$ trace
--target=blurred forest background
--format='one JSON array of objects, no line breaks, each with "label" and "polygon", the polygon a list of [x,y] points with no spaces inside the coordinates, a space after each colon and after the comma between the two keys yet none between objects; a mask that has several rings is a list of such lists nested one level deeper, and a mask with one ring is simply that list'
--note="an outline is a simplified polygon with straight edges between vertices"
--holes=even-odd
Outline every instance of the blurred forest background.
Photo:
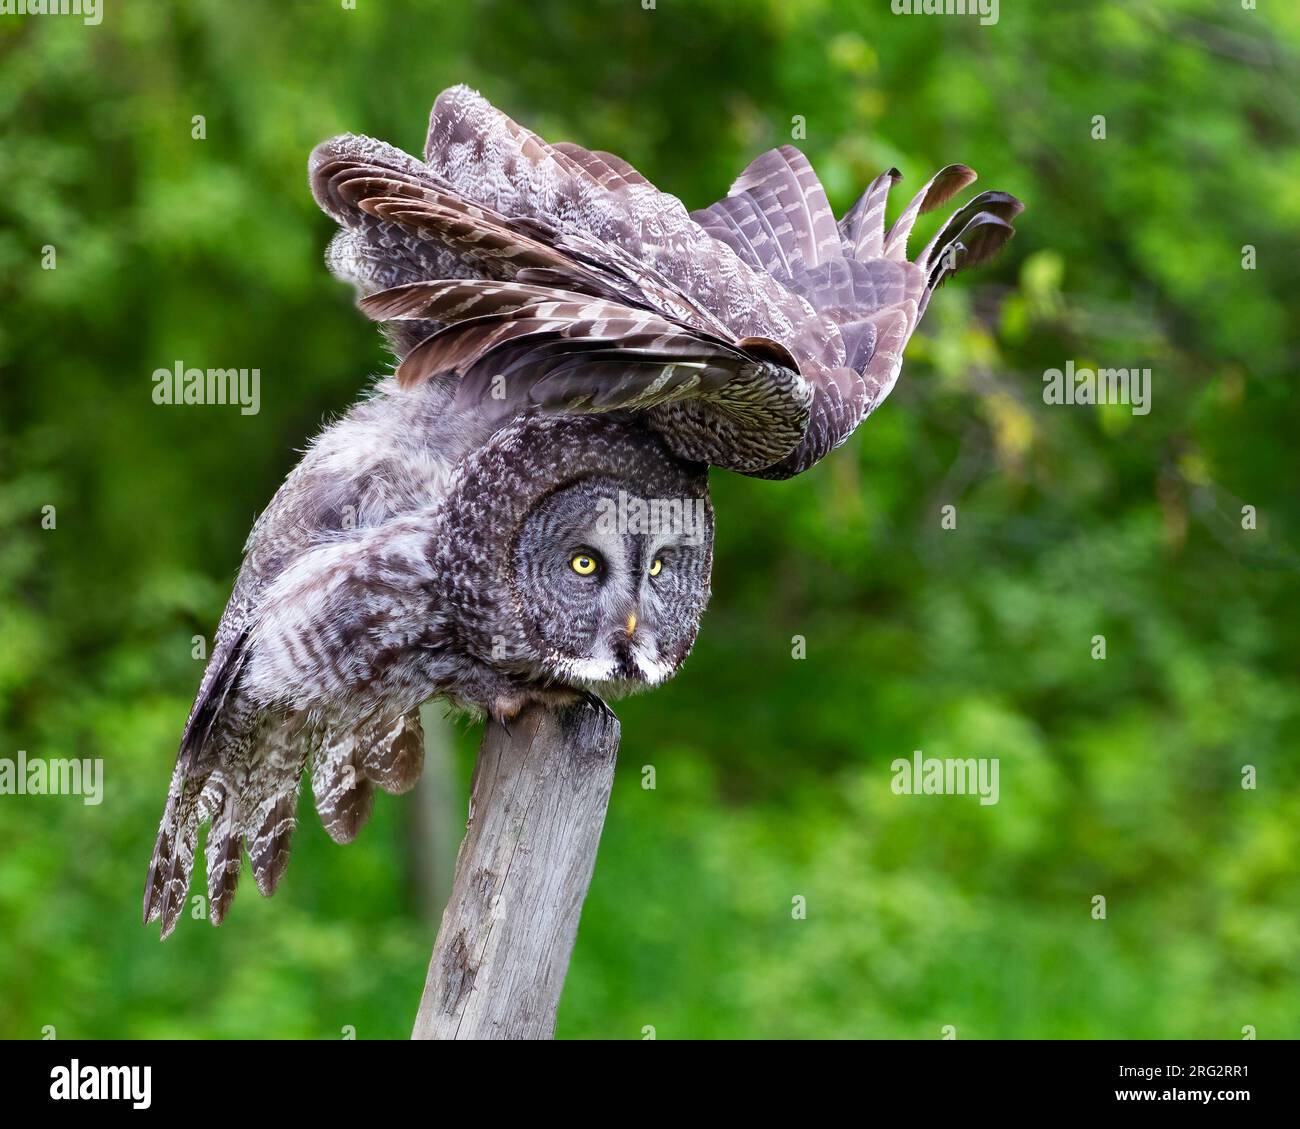
[{"label": "blurred forest background", "polygon": [[[757,152],[790,139],[794,116],[839,213],[880,169],[901,168],[903,200],[939,165],[961,160],[1028,203],[1009,253],[937,295],[892,396],[850,443],[805,477],[779,485],[715,473],[718,537],[714,600],[686,672],[663,691],[624,703],[621,765],[559,1021],[563,1037],[842,1037],[967,1038],[1300,1036],[1300,722],[1298,301],[1300,268],[1300,6],[1222,0],[1049,4],[1002,0],[999,19],[892,15],[889,0],[466,2],[107,2],[101,26],[66,17],[0,17],[0,436],[0,756],[104,758],[105,799],[0,796],[0,1035],[80,1037],[404,1037],[409,1033],[463,816],[477,730],[456,725],[419,794],[378,800],[373,822],[349,848],[329,843],[305,797],[291,866],[273,902],[259,900],[249,876],[221,930],[187,919],[165,946],[140,923],[141,889],[180,733],[202,670],[190,640],[212,634],[237,569],[243,538],[311,435],[389,364],[377,334],[321,262],[333,226],[309,198],[304,167],[313,144],[340,131],[365,132],[419,153],[433,96],[462,81],[544,136],[616,151],[694,208],[716,199]],[[1041,375],[1068,362],[1153,369],[1152,411],[1044,405]],[[1000,757],[1001,801],[893,795],[889,763],[918,749],[933,757]],[[185,364],[261,369],[261,411],[154,405],[151,372]]]}]

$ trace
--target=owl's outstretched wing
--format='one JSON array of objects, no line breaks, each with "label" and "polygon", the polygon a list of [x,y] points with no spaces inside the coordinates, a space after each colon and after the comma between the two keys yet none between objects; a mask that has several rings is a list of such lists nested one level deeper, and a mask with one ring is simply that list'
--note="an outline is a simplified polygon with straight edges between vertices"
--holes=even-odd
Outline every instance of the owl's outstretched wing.
[{"label": "owl's outstretched wing", "polygon": [[451,370],[467,376],[465,396],[483,394],[485,376],[501,377],[487,410],[641,410],[677,454],[769,478],[798,474],[842,442],[894,386],[905,345],[936,287],[954,271],[987,258],[1009,239],[1020,203],[1004,193],[985,193],[955,213],[916,259],[907,259],[907,242],[918,214],[944,203],[975,178],[966,166],[952,165],[937,174],[886,229],[884,206],[897,172],[883,174],[838,224],[809,162],[790,145],[773,150],[753,162],[722,201],[693,214],[618,158],[569,143],[549,144],[461,85],[444,92],[433,106],[423,161],[366,138],[345,136],[323,144],[313,156],[310,179],[318,202],[345,228],[331,246],[330,266],[371,298],[365,309],[385,322],[403,363],[398,375],[409,383]]},{"label": "owl's outstretched wing", "polygon": [[234,896],[246,848],[258,890],[266,897],[273,893],[287,865],[302,775],[309,771],[315,804],[326,831],[338,842],[350,842],[369,815],[375,786],[394,794],[410,790],[422,770],[423,744],[417,705],[428,694],[404,666],[411,654],[439,647],[442,629],[438,615],[406,615],[402,594],[418,584],[427,554],[404,546],[402,521],[368,539],[320,547],[301,556],[258,597],[255,615],[237,589],[184,732],[145,887],[144,920],[161,920],[163,938],[173,930],[185,906],[200,826],[210,820],[205,849],[208,900],[207,917],[219,925]]}]

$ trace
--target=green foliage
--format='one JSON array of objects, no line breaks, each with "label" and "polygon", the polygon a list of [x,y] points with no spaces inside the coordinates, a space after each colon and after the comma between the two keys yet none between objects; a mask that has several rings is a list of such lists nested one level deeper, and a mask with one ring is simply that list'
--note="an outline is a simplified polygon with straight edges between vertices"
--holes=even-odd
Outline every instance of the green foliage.
[{"label": "green foliage", "polygon": [[[758,150],[787,140],[796,114],[838,211],[891,163],[915,186],[939,164],[963,160],[1028,203],[1009,253],[937,295],[893,397],[849,444],[807,476],[781,485],[716,474],[716,592],[694,657],[671,687],[623,704],[622,763],[560,1018],[562,1036],[898,1037],[1083,1037],[1300,1036],[1298,538],[1295,296],[1300,282],[1300,10],[1204,2],[1001,4],[1000,22],[890,14],[887,0],[660,1],[420,3],[108,3],[101,27],[55,17],[0,19],[0,277],[4,314],[0,337],[0,755],[103,757],[106,798],[0,797],[0,1036],[129,1036],[405,1036],[435,927],[419,914],[408,802],[384,799],[356,844],[336,849],[305,804],[293,861],[274,903],[260,905],[249,880],[220,932],[187,920],[164,947],[138,921],[141,887],[179,733],[200,674],[190,640],[216,626],[248,527],[321,421],[343,410],[386,360],[376,336],[320,262],[331,229],[305,188],[306,153],[324,136],[352,129],[419,151],[427,107],[440,88],[464,80],[541,133],[619,152],[695,208],[717,197]],[[262,370],[262,412],[156,407],[149,374],[179,358]],[[1152,412],[1045,405],[1041,374],[1068,362],[1152,368]],[[930,756],[1000,758],[1001,800],[893,794],[890,763],[917,748]],[[457,734],[457,813],[478,734]],[[1241,788],[1242,765],[1257,767],[1258,789]]]}]

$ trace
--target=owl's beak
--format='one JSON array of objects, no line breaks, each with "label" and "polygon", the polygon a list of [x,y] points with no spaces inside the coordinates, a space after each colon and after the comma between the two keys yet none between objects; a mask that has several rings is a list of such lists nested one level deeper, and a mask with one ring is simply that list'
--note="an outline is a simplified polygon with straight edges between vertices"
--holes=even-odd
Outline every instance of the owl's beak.
[{"label": "owl's beak", "polygon": [[630,639],[634,632],[638,622],[636,615],[633,613],[629,613],[626,620],[626,634]]}]

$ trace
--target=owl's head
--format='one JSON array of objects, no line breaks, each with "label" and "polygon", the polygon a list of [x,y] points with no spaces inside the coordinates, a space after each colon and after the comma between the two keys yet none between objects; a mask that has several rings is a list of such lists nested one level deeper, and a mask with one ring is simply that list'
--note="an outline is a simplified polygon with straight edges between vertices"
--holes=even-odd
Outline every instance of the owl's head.
[{"label": "owl's head", "polygon": [[577,478],[540,497],[526,516],[512,547],[513,592],[522,629],[549,676],[564,684],[591,687],[606,696],[660,683],[674,674],[691,648],[709,592],[713,521],[707,498],[686,481],[650,485],[642,475],[626,477],[603,473]]},{"label": "owl's head", "polygon": [[621,419],[587,417],[534,418],[512,426],[475,454],[456,493],[456,538],[466,600],[480,605],[468,643],[481,661],[500,671],[541,683],[590,690],[609,698],[659,684],[677,672],[693,644],[709,596],[714,519],[707,491],[707,468],[675,459],[652,433]]}]

